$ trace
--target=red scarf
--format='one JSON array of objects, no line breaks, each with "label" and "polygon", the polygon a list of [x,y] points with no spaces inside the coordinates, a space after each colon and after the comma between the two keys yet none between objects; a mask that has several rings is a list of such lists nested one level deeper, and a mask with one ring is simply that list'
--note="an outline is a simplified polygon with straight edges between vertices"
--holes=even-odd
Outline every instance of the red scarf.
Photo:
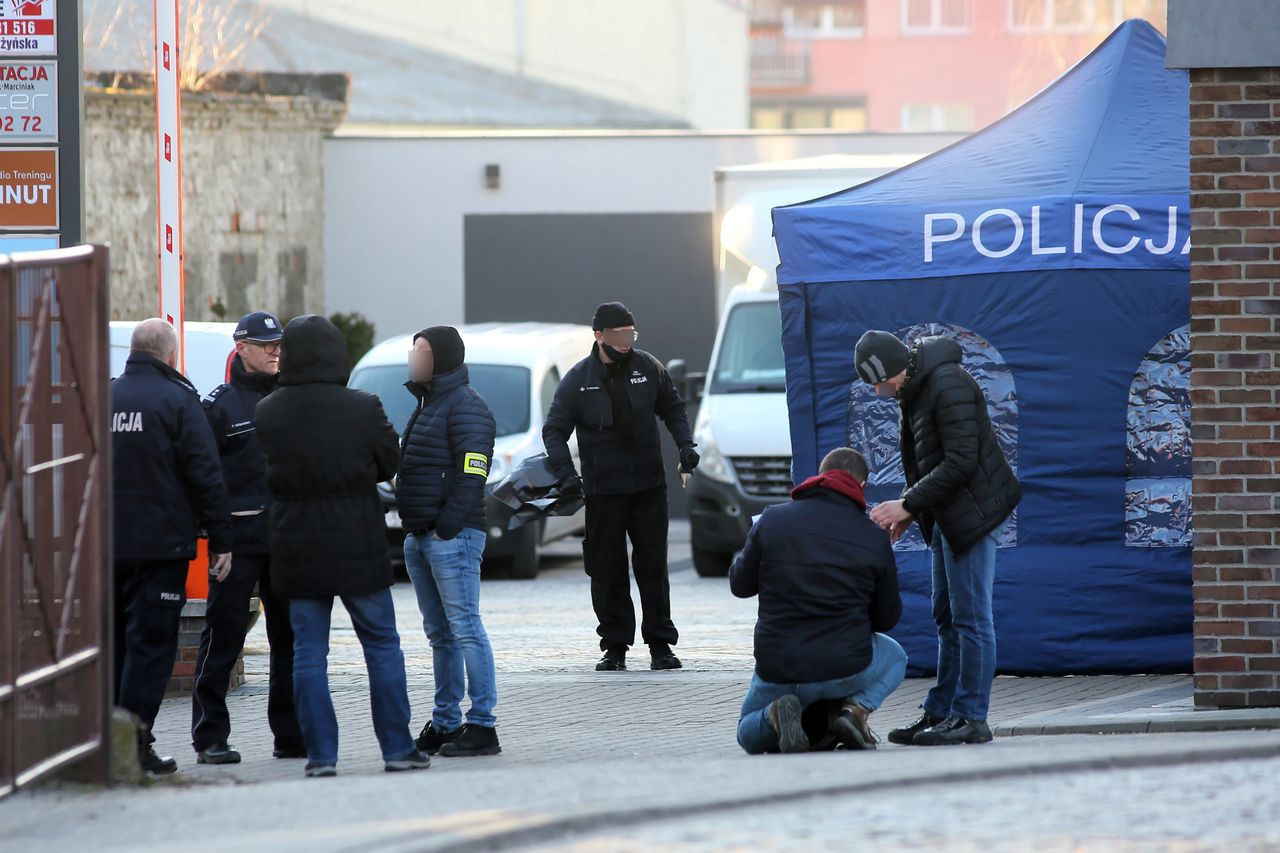
[{"label": "red scarf", "polygon": [[808,479],[792,490],[791,497],[796,500],[811,490],[821,488],[829,490],[850,498],[862,509],[866,510],[866,501],[863,486],[848,473],[839,469],[815,476]]}]

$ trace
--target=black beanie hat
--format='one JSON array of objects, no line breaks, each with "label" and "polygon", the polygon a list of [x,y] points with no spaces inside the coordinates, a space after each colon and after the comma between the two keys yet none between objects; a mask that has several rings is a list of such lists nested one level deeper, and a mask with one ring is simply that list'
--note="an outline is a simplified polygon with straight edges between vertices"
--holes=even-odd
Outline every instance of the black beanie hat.
[{"label": "black beanie hat", "polygon": [[906,345],[890,332],[873,330],[865,333],[859,340],[855,348],[855,366],[863,381],[872,385],[882,383],[904,371],[908,365],[910,357],[910,351]]},{"label": "black beanie hat", "polygon": [[463,365],[465,358],[465,348],[463,340],[456,328],[448,326],[427,327],[413,336],[414,343],[420,338],[426,338],[433,353],[434,375],[439,376],[452,371]]},{"label": "black beanie hat", "polygon": [[635,325],[634,317],[626,306],[619,302],[602,303],[596,310],[592,326],[593,330],[600,331],[606,329],[621,328]]}]

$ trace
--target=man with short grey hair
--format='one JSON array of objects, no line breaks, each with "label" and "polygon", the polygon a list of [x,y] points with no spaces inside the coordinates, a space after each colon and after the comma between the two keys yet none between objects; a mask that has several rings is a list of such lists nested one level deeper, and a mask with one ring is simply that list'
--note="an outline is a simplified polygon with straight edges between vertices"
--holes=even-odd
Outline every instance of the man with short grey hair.
[{"label": "man with short grey hair", "polygon": [[224,576],[231,568],[231,522],[219,457],[196,390],[177,369],[178,345],[175,329],[159,317],[140,322],[131,337],[131,350],[123,375],[111,382],[114,528],[115,681],[116,704],[136,714],[142,723],[138,746],[141,768],[156,775],[175,772],[176,761],[156,755],[151,731],[174,665],[189,561],[196,556],[196,540],[202,528],[208,534],[211,572]]}]

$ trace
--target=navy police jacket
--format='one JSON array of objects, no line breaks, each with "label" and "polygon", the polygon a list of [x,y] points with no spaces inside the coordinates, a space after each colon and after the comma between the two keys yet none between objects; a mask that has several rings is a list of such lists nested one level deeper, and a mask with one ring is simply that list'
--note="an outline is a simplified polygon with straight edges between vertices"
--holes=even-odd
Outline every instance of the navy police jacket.
[{"label": "navy police jacket", "polygon": [[254,417],[256,405],[275,388],[276,376],[248,372],[236,355],[231,362],[231,381],[218,387],[205,398],[203,405],[219,454],[233,518],[233,553],[264,554],[269,552],[268,514],[270,498],[266,475],[266,462],[256,435]]},{"label": "navy police jacket", "polygon": [[174,560],[195,558],[197,533],[203,528],[208,533],[210,553],[231,552],[231,525],[222,469],[212,434],[194,387],[178,371],[150,355],[131,353],[123,375],[111,382],[112,410],[112,466],[114,518],[114,552],[116,560]]}]

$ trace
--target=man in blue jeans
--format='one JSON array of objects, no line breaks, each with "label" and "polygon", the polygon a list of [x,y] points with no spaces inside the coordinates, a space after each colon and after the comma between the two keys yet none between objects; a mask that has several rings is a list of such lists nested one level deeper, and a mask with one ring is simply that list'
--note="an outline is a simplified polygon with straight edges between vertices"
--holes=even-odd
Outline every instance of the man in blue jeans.
[{"label": "man in blue jeans", "polygon": [[[409,353],[409,381],[405,386],[419,401],[403,435],[396,504],[406,531],[404,555],[432,652],[436,691],[433,715],[415,742],[422,751],[447,757],[494,755],[501,752],[494,713],[497,697],[493,654],[479,611],[481,560],[486,540],[484,492],[494,448],[496,425],[489,407],[469,383],[464,344],[456,328],[441,325],[418,332]],[[460,707],[466,692],[471,701],[464,726]]]},{"label": "man in blue jeans", "polygon": [[[743,550],[729,571],[731,590],[738,597],[760,596],[754,644],[756,669],[742,708],[737,738],[747,753],[810,751],[812,741],[825,739],[855,750],[875,749],[877,741],[867,719],[904,680],[907,656],[897,642],[882,633],[897,624],[901,611],[896,565],[888,536],[866,517],[864,490],[868,472],[864,456],[850,448],[839,448],[826,455],[818,474],[792,491],[793,502],[769,508],[753,527]],[[808,735],[802,718],[811,720],[817,710],[817,729]]]},{"label": "man in blue jeans", "polygon": [[376,484],[395,475],[398,462],[397,438],[377,397],[345,387],[350,369],[347,347],[339,330],[323,317],[308,315],[289,321],[282,337],[278,389],[256,407],[256,433],[266,461],[266,479],[272,500],[269,517],[273,585],[287,598],[294,637],[293,696],[308,759],[306,777],[335,776],[338,757],[338,727],[327,678],[330,621],[335,597],[342,599],[363,650],[368,672],[373,723],[387,772],[429,768],[430,757],[416,749],[411,732],[406,677],[390,589],[395,579],[386,546],[384,513]]},{"label": "man in blue jeans", "polygon": [[869,516],[896,541],[915,520],[932,549],[933,614],[939,637],[937,683],[927,696],[921,717],[912,725],[890,732],[890,742],[926,746],[985,743],[993,739],[987,721],[992,683],[996,669],[996,639],[992,606],[997,534],[1020,500],[1022,490],[992,427],[982,389],[961,365],[962,351],[958,343],[946,337],[925,337],[909,348],[888,331],[868,331],[855,346],[855,364],[861,378],[882,394],[897,397],[901,413],[901,454],[907,486],[901,499],[878,504]]}]

